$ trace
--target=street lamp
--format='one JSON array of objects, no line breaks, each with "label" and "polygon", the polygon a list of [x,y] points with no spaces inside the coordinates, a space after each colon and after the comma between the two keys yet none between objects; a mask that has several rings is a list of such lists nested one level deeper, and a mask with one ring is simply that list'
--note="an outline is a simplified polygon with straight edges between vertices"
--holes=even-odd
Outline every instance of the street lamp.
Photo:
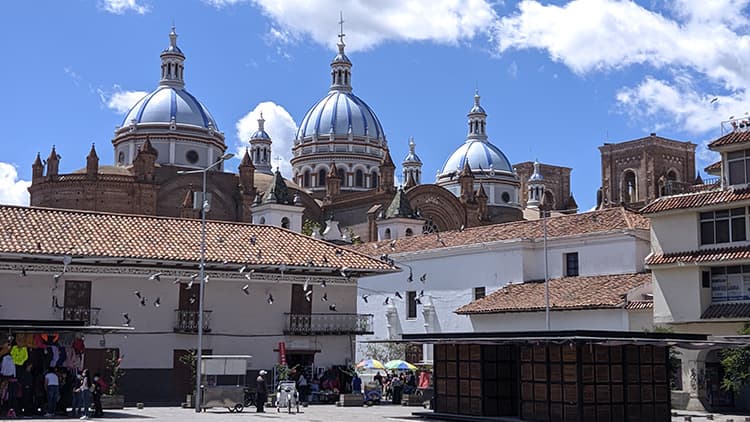
[{"label": "street lamp", "polygon": [[189,170],[183,170],[176,172],[179,174],[189,174],[202,173],[201,217],[201,236],[200,251],[199,274],[199,293],[198,326],[198,338],[196,370],[195,412],[201,412],[201,400],[202,396],[200,375],[201,373],[202,348],[203,344],[203,313],[204,301],[205,279],[205,263],[206,241],[206,213],[209,208],[209,204],[206,198],[206,188],[207,172],[226,160],[230,159],[235,155],[231,153],[226,153],[215,162],[203,169]]}]

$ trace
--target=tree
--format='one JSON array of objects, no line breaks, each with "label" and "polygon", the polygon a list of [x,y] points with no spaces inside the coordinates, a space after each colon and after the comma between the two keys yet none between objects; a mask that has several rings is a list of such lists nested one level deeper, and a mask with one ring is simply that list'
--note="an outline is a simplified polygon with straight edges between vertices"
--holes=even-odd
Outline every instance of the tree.
[{"label": "tree", "polygon": [[321,234],[321,225],[318,223],[308,219],[305,219],[303,223],[302,229],[301,233],[310,236],[312,236],[313,232],[318,232],[316,233]]},{"label": "tree", "polygon": [[118,382],[124,373],[121,367],[122,360],[124,356],[118,356],[118,352],[114,349],[110,349],[106,356],[106,367],[110,374],[110,381],[105,394],[111,395],[115,395],[119,394],[119,387]]},{"label": "tree", "polygon": [[365,355],[370,358],[378,360],[384,363],[388,361],[397,359],[404,360],[406,356],[406,352],[408,345],[407,343],[367,343],[365,347]]},{"label": "tree", "polygon": [[[746,385],[750,382],[750,347],[739,347],[741,348],[725,349],[720,352],[721,359],[721,363],[724,369],[724,377],[721,383],[721,388],[725,390],[737,393]],[[750,326],[746,325],[737,333],[741,335],[750,335]]]},{"label": "tree", "polygon": [[197,349],[190,349],[185,351],[187,352],[179,357],[180,362],[188,367],[190,371],[191,386],[196,386],[197,356]]}]

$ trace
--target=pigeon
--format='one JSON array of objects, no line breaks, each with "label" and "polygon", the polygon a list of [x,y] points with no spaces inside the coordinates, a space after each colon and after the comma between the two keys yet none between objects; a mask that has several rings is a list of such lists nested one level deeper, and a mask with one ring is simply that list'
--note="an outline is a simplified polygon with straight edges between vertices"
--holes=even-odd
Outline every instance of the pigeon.
[{"label": "pigeon", "polygon": [[272,295],[273,294],[268,294],[267,301],[268,304],[270,305],[274,303],[274,299]]},{"label": "pigeon", "polygon": [[158,308],[158,306],[159,308],[161,304],[160,301],[160,297],[157,297],[154,302],[154,306]]},{"label": "pigeon", "polygon": [[239,268],[239,273],[244,273],[246,269],[246,267],[244,264],[243,266]]},{"label": "pigeon", "polygon": [[305,298],[307,302],[311,302],[312,298],[312,290],[310,290],[305,293]]},{"label": "pigeon", "polygon": [[427,278],[427,274],[425,273],[421,275],[419,279],[421,281],[419,282],[425,283],[425,282]]},{"label": "pigeon", "polygon": [[396,297],[400,299],[403,299],[402,294],[401,296],[400,292],[396,291],[395,294]]},{"label": "pigeon", "polygon": [[714,97],[710,102],[710,103],[714,103],[718,101],[718,97]]},{"label": "pigeon", "polygon": [[309,285],[310,277],[307,277],[303,285],[303,291],[308,291]]},{"label": "pigeon", "polygon": [[369,303],[368,300],[369,295],[365,294],[364,294],[361,296],[363,300],[365,303]]},{"label": "pigeon", "polygon": [[209,281],[209,276],[207,273],[204,277],[204,283],[206,283],[206,285]]},{"label": "pigeon", "polygon": [[332,304],[330,305],[329,306],[329,310],[333,312],[337,312],[336,305],[337,304]]},{"label": "pigeon", "polygon": [[250,295],[249,286],[250,288],[249,284],[247,284],[242,287],[243,294],[244,293],[246,295]]},{"label": "pigeon", "polygon": [[328,264],[328,261],[327,256],[324,255],[322,258],[322,260],[321,260],[323,264]]},{"label": "pigeon", "polygon": [[422,290],[420,291],[418,296],[421,298],[422,297],[424,297],[424,290]]},{"label": "pigeon", "polygon": [[195,296],[191,296],[189,299],[189,303],[192,304],[194,304],[196,302],[196,298]]},{"label": "pigeon", "polygon": [[335,255],[339,257],[343,256],[343,252],[344,253],[342,249],[336,249],[335,251]]},{"label": "pigeon", "polygon": [[22,267],[21,270],[20,276],[22,277],[26,277],[27,275],[25,267]]},{"label": "pigeon", "polygon": [[249,274],[245,274],[245,278],[249,280],[253,279],[252,278],[252,273],[247,273]]},{"label": "pigeon", "polygon": [[325,292],[321,298],[321,301],[326,301],[328,300],[327,296],[327,292],[326,294]]},{"label": "pigeon", "polygon": [[388,305],[390,301],[390,298],[388,297],[386,297],[383,303],[383,305]]},{"label": "pigeon", "polygon": [[284,276],[284,272],[286,271],[287,267],[285,264],[281,264],[279,267],[279,270],[282,277]]},{"label": "pigeon", "polygon": [[181,281],[181,279],[180,278],[176,278],[172,283],[172,284],[176,284],[175,285],[180,283]]},{"label": "pigeon", "polygon": [[257,259],[260,260],[262,259],[262,254],[261,250],[258,250],[256,256]]},{"label": "pigeon", "polygon": [[320,284],[321,288],[326,288],[326,282],[325,280],[321,280]]},{"label": "pigeon", "polygon": [[347,267],[343,267],[340,269],[340,273],[342,277],[347,278],[348,278],[348,276],[346,272],[350,269]]},{"label": "pigeon", "polygon": [[160,272],[152,274],[147,278],[151,281],[152,281],[156,280],[158,282],[162,281],[160,279],[162,273]]},{"label": "pigeon", "polygon": [[144,307],[146,306],[146,301],[147,301],[146,297],[142,297],[140,301],[140,305]]},{"label": "pigeon", "polygon": [[254,235],[253,234],[250,238],[250,241],[251,245],[255,246],[257,242],[257,237]]},{"label": "pigeon", "polygon": [[413,282],[413,273],[411,267],[409,271],[409,276],[407,278],[407,282],[409,282],[409,283]]},{"label": "pigeon", "polygon": [[395,239],[390,242],[390,246],[391,250],[395,250],[396,248],[395,249],[396,244],[396,240]]},{"label": "pigeon", "polygon": [[135,296],[139,299],[143,298],[142,297],[141,293],[139,293],[141,292],[137,290],[133,292]]},{"label": "pigeon", "polygon": [[124,319],[124,321],[122,325],[127,327],[128,326],[130,325],[131,321],[130,317],[129,317],[128,313],[123,313],[122,315]]},{"label": "pigeon", "polygon": [[421,305],[421,302],[419,298],[416,298],[414,302],[415,302],[416,305]]},{"label": "pigeon", "polygon": [[307,264],[308,267],[310,267],[314,266],[314,261],[312,259],[308,259]]}]

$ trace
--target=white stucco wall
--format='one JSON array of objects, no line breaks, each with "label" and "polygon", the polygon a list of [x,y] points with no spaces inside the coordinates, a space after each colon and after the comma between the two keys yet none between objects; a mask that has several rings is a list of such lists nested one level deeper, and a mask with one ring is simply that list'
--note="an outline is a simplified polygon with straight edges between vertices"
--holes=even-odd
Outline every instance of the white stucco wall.
[{"label": "white stucco wall", "polygon": [[[312,336],[283,336],[286,317],[284,313],[290,312],[291,284],[287,282],[249,281],[251,295],[244,295],[241,288],[249,282],[245,279],[228,280],[211,278],[205,289],[205,310],[211,310],[211,332],[204,335],[204,349],[211,349],[214,354],[248,354],[253,356],[251,368],[271,368],[278,360],[278,352],[274,351],[280,341],[285,341],[288,350],[320,350],[315,356],[316,367],[343,364],[353,359],[353,337],[328,335]],[[60,306],[64,305],[64,279],[92,281],[91,306],[100,309],[99,326],[121,326],[124,320],[122,314],[128,313],[135,331],[127,334],[87,335],[86,342],[87,348],[99,348],[102,337],[107,347],[119,348],[124,357],[123,368],[173,368],[173,349],[196,349],[197,335],[174,333],[175,313],[179,300],[179,287],[171,283],[174,277],[164,277],[161,282],[147,280],[147,275],[122,275],[67,273],[55,293]],[[0,272],[0,282],[3,287],[0,299],[0,319],[62,320],[62,310],[51,307],[53,280],[52,273],[36,273],[28,271],[26,277],[20,277],[17,272]],[[328,283],[325,289],[313,281],[312,313],[329,313],[329,304],[336,303],[338,313],[356,313],[356,286]],[[134,294],[135,289],[148,298],[147,306],[141,306]],[[266,301],[268,291],[274,296],[274,305],[269,305]],[[158,309],[152,305],[156,297],[160,298],[161,305]],[[321,301],[322,294],[327,293],[328,301]],[[192,287],[198,296],[198,283]]]},{"label": "white stucco wall", "polygon": [[[654,281],[654,322],[658,324],[663,323],[697,321],[710,300],[710,289],[702,289],[701,284],[701,274],[700,267],[694,266],[686,266],[684,267],[656,268],[652,270]],[[707,302],[704,290],[708,291]]]},{"label": "white stucco wall", "polygon": [[[572,330],[576,329],[603,330],[641,331],[645,328],[652,328],[651,312],[629,312],[623,309],[606,309],[604,310],[588,310],[554,311],[550,313],[550,329],[555,330]],[[475,332],[491,332],[530,331],[546,329],[545,312],[527,312],[484,314],[471,315],[470,319]]]},{"label": "white stucco wall", "polygon": [[699,248],[698,218],[696,212],[685,212],[685,213],[661,215],[649,216],[651,221],[651,248],[656,254],[695,250]]}]

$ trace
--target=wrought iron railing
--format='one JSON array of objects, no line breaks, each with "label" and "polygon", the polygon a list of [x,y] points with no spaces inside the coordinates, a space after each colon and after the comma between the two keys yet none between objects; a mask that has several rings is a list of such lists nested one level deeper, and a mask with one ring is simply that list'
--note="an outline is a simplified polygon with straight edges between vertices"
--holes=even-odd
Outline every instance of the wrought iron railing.
[{"label": "wrought iron railing", "polygon": [[96,308],[76,306],[65,306],[63,309],[63,320],[70,321],[82,321],[89,325],[98,325],[99,321],[99,314],[101,310],[100,308]]},{"label": "wrought iron railing", "polygon": [[[199,312],[191,310],[183,310],[177,309],[175,312],[175,320],[174,331],[182,333],[193,333],[198,331]],[[211,313],[213,311],[207,310],[203,310],[203,330],[207,332],[210,331]]]},{"label": "wrought iron railing", "polygon": [[293,314],[287,313],[284,333],[288,335],[355,335],[374,334],[373,327],[373,314],[324,313],[302,314]]}]

